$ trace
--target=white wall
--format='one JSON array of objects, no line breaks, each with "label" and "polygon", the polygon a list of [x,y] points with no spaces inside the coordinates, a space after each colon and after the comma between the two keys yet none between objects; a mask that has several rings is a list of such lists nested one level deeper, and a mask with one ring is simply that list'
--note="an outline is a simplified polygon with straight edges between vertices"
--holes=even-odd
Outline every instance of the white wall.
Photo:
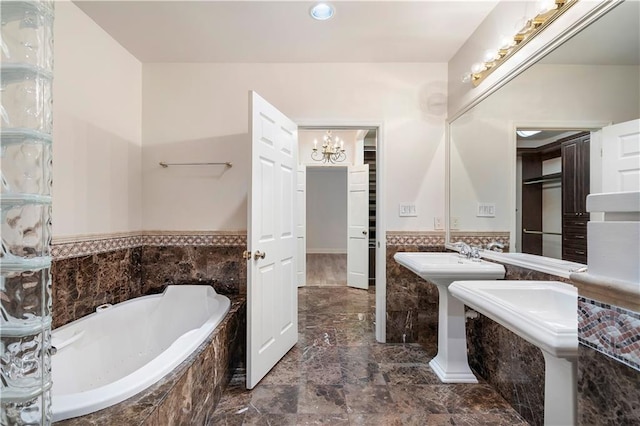
[{"label": "white wall", "polygon": [[[553,65],[537,64],[451,124],[451,216],[460,217],[460,229],[486,231],[490,230],[505,231],[510,229],[512,203],[511,192],[514,182],[510,182],[511,168],[515,161],[515,149],[512,144],[514,126],[532,126],[532,123],[562,126],[568,122],[623,122],[640,116],[638,97],[640,90],[640,68],[636,66],[609,66]],[[475,214],[477,202],[496,202],[496,218],[476,218]],[[592,165],[598,158],[591,158]]]},{"label": "white wall", "polygon": [[307,203],[307,227],[306,231],[307,241],[307,253],[347,253],[347,167],[308,167],[307,172],[307,191],[306,195]]},{"label": "white wall", "polygon": [[[246,199],[248,187],[248,90],[255,90],[296,122],[328,125],[370,121],[384,123],[385,160],[387,203],[384,207],[389,230],[432,230],[434,216],[444,216],[444,122],[446,111],[446,64],[387,63],[379,64],[346,63],[282,64],[143,64],[143,212],[145,229],[178,230],[241,230],[247,227]],[[157,163],[161,161],[233,161],[234,167],[225,171],[218,168],[185,169],[181,168],[161,169]],[[415,218],[398,218],[398,202],[415,201],[419,216]]]},{"label": "white wall", "polygon": [[54,100],[53,163],[53,238],[83,235],[136,231],[141,229],[141,144],[142,64],[125,50],[71,2],[59,0],[56,4],[56,14],[54,32],[54,71],[53,96]]}]

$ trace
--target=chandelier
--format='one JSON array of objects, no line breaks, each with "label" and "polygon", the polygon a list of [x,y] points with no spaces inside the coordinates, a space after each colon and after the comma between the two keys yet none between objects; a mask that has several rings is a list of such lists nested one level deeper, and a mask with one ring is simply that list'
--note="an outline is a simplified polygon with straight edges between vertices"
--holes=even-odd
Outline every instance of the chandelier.
[{"label": "chandelier", "polygon": [[341,140],[337,137],[332,136],[331,130],[327,130],[326,134],[323,138],[323,143],[319,152],[317,139],[314,139],[314,146],[310,157],[315,161],[321,161],[324,163],[335,163],[344,161],[346,157],[344,146],[344,140]]}]

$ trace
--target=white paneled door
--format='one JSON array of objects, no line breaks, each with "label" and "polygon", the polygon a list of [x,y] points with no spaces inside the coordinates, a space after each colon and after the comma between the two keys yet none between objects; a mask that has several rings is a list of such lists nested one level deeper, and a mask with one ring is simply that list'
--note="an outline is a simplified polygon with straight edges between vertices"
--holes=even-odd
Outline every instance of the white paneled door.
[{"label": "white paneled door", "polygon": [[369,226],[369,164],[350,166],[348,172],[348,205],[347,203],[348,229],[347,264],[347,285],[354,288],[368,289],[368,284]]},{"label": "white paneled door", "polygon": [[297,205],[297,219],[296,226],[297,248],[297,285],[300,287],[306,285],[306,165],[298,166],[296,199]]},{"label": "white paneled door", "polygon": [[602,175],[603,179],[602,192],[640,191],[640,119],[630,121],[609,126],[603,128],[602,153],[603,162],[602,165]]},{"label": "white paneled door", "polygon": [[256,93],[251,91],[250,98],[251,173],[248,208],[247,293],[247,388],[252,389],[295,344],[298,336],[297,317],[297,306],[296,253],[297,247],[296,228],[297,204],[296,200],[297,160],[297,125]]}]

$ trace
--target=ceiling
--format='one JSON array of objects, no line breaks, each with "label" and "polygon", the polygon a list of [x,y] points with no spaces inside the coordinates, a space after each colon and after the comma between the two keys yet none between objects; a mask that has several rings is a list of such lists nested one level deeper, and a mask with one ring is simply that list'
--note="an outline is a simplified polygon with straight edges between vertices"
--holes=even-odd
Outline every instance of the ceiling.
[{"label": "ceiling", "polygon": [[142,62],[440,62],[448,62],[498,2],[494,0],[444,1],[331,1],[336,9],[334,19],[322,22],[313,20],[309,15],[309,8],[317,2],[304,1],[96,1],[73,1],[81,9],[126,49]]}]

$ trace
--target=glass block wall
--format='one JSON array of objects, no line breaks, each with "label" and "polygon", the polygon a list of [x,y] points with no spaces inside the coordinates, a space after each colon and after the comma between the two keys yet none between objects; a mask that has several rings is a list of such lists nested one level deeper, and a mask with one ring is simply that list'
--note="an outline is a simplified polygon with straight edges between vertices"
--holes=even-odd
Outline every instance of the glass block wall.
[{"label": "glass block wall", "polygon": [[0,2],[1,37],[0,42],[0,126],[1,216],[0,287],[0,425],[39,425],[51,423],[51,341],[51,281],[50,277],[51,205],[52,81],[53,55],[53,0],[27,1],[4,1]]}]

